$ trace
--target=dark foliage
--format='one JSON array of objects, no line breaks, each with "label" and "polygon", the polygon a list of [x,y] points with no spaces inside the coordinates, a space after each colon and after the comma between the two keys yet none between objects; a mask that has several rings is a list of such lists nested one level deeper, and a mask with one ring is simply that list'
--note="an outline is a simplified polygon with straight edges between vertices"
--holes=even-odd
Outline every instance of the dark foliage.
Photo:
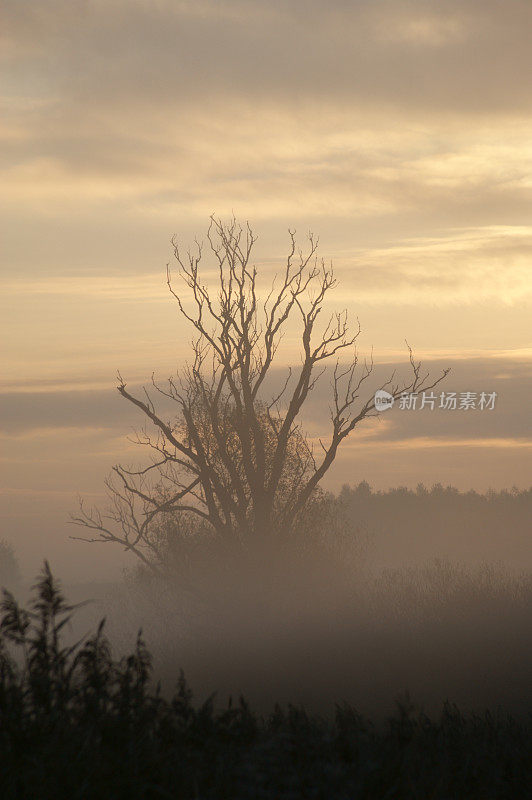
[{"label": "dark foliage", "polygon": [[388,561],[392,553],[396,561],[403,561],[406,552],[411,563],[413,555],[419,563],[435,557],[447,557],[464,562],[478,562],[481,558],[487,562],[503,561],[514,568],[531,569],[530,546],[530,520],[532,513],[532,488],[482,492],[473,491],[461,492],[454,487],[436,484],[429,489],[420,483],[416,490],[400,487],[383,491],[373,490],[365,480],[354,486],[344,486],[336,500],[347,520],[354,520],[359,527],[367,532],[373,546],[373,555],[377,562]]},{"label": "dark foliage", "polygon": [[256,716],[241,697],[237,704],[217,709],[212,695],[201,705],[195,704],[182,672],[173,699],[167,702],[150,682],[151,660],[140,631],[132,654],[115,662],[101,622],[95,634],[71,647],[62,647],[61,634],[74,608],[66,603],[46,562],[30,611],[20,608],[10,592],[4,591],[0,629],[0,796],[5,800],[61,800],[181,798],[208,800],[255,798],[326,798],[330,800],[422,798],[529,798],[532,784],[532,717],[521,723],[502,713],[464,716],[456,707],[446,704],[438,720],[430,720],[405,697],[385,728],[378,728],[347,705],[337,705],[333,722],[309,715],[299,706],[277,707],[268,718]]}]

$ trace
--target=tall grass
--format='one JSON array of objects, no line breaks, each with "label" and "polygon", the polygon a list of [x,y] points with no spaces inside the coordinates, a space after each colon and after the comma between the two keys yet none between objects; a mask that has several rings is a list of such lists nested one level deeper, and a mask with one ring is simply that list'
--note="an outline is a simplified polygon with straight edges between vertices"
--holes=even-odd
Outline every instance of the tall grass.
[{"label": "tall grass", "polygon": [[431,720],[404,697],[384,727],[378,728],[347,704],[337,703],[332,720],[309,714],[299,705],[278,706],[267,717],[254,713],[243,698],[216,710],[213,695],[196,704],[182,672],[177,676],[173,696],[166,700],[152,680],[152,662],[140,631],[131,654],[114,660],[102,620],[93,634],[67,646],[62,641],[74,608],[67,603],[46,562],[28,610],[20,607],[10,592],[4,590],[0,628],[0,798],[23,800],[173,798],[210,800],[256,798],[323,798],[329,800],[424,798],[481,800],[529,797],[532,784],[532,717],[518,721],[503,713],[464,714],[447,702],[438,716]]}]

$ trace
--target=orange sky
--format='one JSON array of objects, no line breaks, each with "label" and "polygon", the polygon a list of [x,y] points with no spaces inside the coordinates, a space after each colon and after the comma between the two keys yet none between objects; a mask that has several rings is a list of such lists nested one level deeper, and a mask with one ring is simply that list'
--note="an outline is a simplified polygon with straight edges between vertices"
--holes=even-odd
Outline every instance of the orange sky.
[{"label": "orange sky", "polygon": [[[320,237],[320,254],[334,264],[339,281],[328,308],[346,308],[362,325],[360,348],[380,365],[406,364],[405,337],[432,370],[452,366],[446,389],[499,391],[497,411],[490,419],[440,413],[429,419],[394,417],[374,435],[366,432],[346,445],[328,480],[331,488],[366,478],[377,487],[439,482],[480,489],[530,485],[531,252],[532,112],[530,33],[532,5],[526,0],[457,1],[302,2],[127,0],[6,0],[2,24],[2,259],[4,275],[1,303],[4,349],[2,368],[2,511],[6,536],[32,567],[50,550],[69,563],[79,557],[79,543],[65,543],[65,521],[78,493],[95,496],[112,464],[135,456],[124,437],[137,420],[113,393],[117,368],[133,384],[149,380],[152,370],[166,378],[186,356],[188,336],[165,286],[165,266],[171,257],[170,236],[175,233],[186,247],[205,235],[209,214],[249,220],[259,237],[254,256],[265,285],[288,253],[288,227],[296,229],[302,247],[309,228]],[[307,417],[310,430],[320,425],[327,402],[327,384]],[[297,363],[297,330],[287,338],[284,363]],[[108,556],[87,548],[82,558],[105,571]]]}]

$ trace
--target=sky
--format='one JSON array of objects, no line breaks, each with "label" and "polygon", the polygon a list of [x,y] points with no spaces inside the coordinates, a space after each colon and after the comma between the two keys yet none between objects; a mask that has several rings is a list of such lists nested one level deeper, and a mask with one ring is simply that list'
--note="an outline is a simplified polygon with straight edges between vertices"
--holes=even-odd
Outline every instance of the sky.
[{"label": "sky", "polygon": [[[264,287],[287,258],[290,228],[304,249],[308,230],[320,237],[319,256],[333,263],[338,282],[325,310],[344,308],[361,323],[360,354],[373,353],[377,376],[392,368],[408,370],[406,339],[432,375],[451,366],[442,391],[498,392],[494,410],[394,409],[352,434],[324,484],[331,489],[366,479],[376,488],[436,482],[480,490],[530,486],[531,295],[532,101],[531,3],[526,0],[444,0],[219,1],[139,0],[3,0],[1,33],[2,85],[1,244],[3,277],[0,304],[3,347],[1,394],[2,535],[13,543],[22,563],[34,572],[46,554],[80,575],[91,570],[110,576],[122,563],[120,554],[67,539],[76,533],[66,522],[80,495],[103,503],[103,480],[115,462],[143,460],[126,437],[142,421],[115,392],[117,368],[132,387],[173,374],[189,355],[189,334],[166,287],[166,264],[172,261],[172,234],[185,248],[205,237],[210,215],[249,221],[258,237],[253,256]],[[326,376],[309,405],[305,425],[313,438],[325,434],[330,387]],[[280,366],[299,363],[297,327],[292,327]]]}]

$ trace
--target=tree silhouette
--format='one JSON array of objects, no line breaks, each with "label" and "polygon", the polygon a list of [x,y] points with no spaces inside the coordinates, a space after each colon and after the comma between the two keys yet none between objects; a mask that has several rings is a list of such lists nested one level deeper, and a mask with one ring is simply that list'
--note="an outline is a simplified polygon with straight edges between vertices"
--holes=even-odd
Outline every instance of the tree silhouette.
[{"label": "tree silhouette", "polygon": [[[193,329],[192,358],[180,375],[159,386],[152,375],[153,390],[176,407],[175,419],[169,421],[155,406],[153,395],[134,396],[119,373],[118,393],[141,410],[152,431],[137,434],[137,442],[152,451],[152,464],[136,471],[117,465],[107,483],[112,503],[105,513],[82,506],[73,521],[96,533],[84,541],[116,542],[136,554],[144,564],[158,571],[164,565],[165,551],[161,534],[170,515],[173,530],[207,532],[230,547],[276,541],[291,535],[320,494],[320,482],[334,461],[341,444],[363,419],[376,415],[374,395],[360,401],[360,390],[372,372],[373,360],[360,363],[356,347],[361,325],[350,333],[346,310],[333,314],[319,332],[316,326],[327,295],[337,285],[332,269],[316,256],[318,240],[309,233],[307,253],[296,248],[295,232],[289,230],[290,248],[283,272],[275,280],[267,296],[262,298],[251,256],[256,238],[247,222],[243,229],[234,219],[227,225],[212,216],[207,237],[217,270],[217,292],[210,291],[199,276],[204,247],[196,240],[196,249],[184,258],[174,236],[172,240],[175,258],[191,304],[175,288],[168,265],[167,284],[181,314]],[[306,400],[329,363],[332,375],[329,440],[319,440],[319,453],[304,434],[299,417]],[[288,368],[283,386],[274,396],[265,397],[265,388],[284,331],[292,317],[299,317],[302,360],[298,369]],[[393,383],[394,373],[382,386],[395,398],[403,392],[433,388],[445,375],[428,384],[410,350],[411,380],[402,386]],[[343,353],[350,353],[347,364],[339,360]]]}]

